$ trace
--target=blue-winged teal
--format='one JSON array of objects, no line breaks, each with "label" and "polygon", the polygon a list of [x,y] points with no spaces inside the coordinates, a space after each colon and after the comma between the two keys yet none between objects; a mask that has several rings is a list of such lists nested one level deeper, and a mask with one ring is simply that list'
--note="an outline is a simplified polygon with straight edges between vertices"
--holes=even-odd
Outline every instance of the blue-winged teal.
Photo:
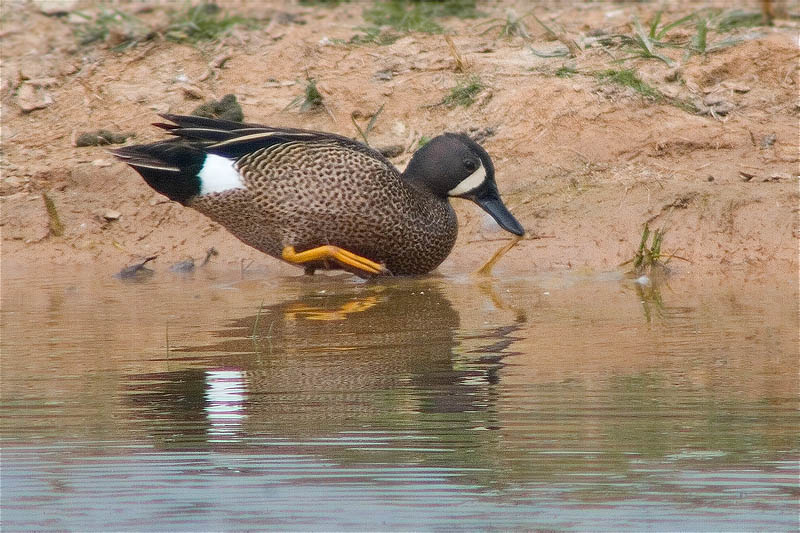
[{"label": "blue-winged teal", "polygon": [[506,230],[520,236],[525,231],[504,205],[497,190],[492,161],[485,150],[465,135],[447,133],[433,139],[416,152],[402,174],[378,152],[362,144],[338,135],[297,129],[280,128],[166,113],[161,116],[174,124],[156,124],[176,137],[170,140],[118,149],[113,153],[136,170],[151,187],[175,201],[195,209],[219,223],[245,243],[269,255],[305,267],[308,273],[317,268],[344,269],[363,276],[382,274],[410,275],[427,273],[437,267],[451,252],[457,236],[457,218],[447,198],[460,197],[475,201]]}]

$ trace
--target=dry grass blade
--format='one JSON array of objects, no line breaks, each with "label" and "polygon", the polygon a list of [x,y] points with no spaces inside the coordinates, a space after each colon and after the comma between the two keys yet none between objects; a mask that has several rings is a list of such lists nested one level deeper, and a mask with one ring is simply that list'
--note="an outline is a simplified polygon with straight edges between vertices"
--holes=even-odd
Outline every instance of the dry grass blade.
[{"label": "dry grass blade", "polygon": [[444,37],[447,43],[450,54],[454,58],[455,62],[455,71],[460,72],[465,72],[468,66],[467,62],[463,58],[457,49],[452,39],[449,35],[445,35]]},{"label": "dry grass blade", "polygon": [[60,219],[54,203],[47,193],[43,192],[42,195],[47,212],[49,221],[49,231],[51,235],[58,237],[62,236],[64,232],[64,227]]},{"label": "dry grass blade", "polygon": [[368,139],[368,137],[376,122],[378,117],[382,112],[384,108],[385,104],[382,104],[377,111],[373,115],[367,125],[366,130],[362,130],[356,121],[355,117],[351,114],[351,120],[353,124],[364,141],[367,146],[370,146]]},{"label": "dry grass blade", "polygon": [[570,56],[574,57],[580,54],[581,50],[575,41],[564,34],[565,33],[556,32],[550,28],[541,20],[535,14],[531,13],[531,15],[542,28],[547,32],[550,37],[559,41],[567,47]]},{"label": "dry grass blade", "polygon": [[516,236],[509,242],[496,251],[490,259],[479,269],[475,273],[476,275],[483,276],[487,276],[491,275],[492,270],[495,265],[500,259],[524,238],[521,236]]},{"label": "dry grass blade", "polygon": [[491,31],[499,29],[499,38],[519,36],[526,40],[531,38],[524,20],[530,13],[518,17],[513,9],[508,9],[506,15],[506,19],[496,18],[492,18],[477,26],[488,24],[490,25],[480,34],[483,35]]}]

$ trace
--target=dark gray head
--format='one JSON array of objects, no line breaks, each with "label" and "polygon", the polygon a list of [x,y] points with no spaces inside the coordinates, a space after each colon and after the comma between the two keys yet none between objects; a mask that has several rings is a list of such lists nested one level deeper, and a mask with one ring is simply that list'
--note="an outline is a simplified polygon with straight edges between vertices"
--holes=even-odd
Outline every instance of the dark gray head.
[{"label": "dark gray head", "polygon": [[403,174],[404,179],[417,185],[426,188],[441,198],[456,197],[468,199],[476,203],[491,215],[503,229],[517,235],[524,235],[524,229],[503,204],[496,185],[493,164],[489,155],[482,147],[465,135],[446,133],[431,140],[415,153]]}]

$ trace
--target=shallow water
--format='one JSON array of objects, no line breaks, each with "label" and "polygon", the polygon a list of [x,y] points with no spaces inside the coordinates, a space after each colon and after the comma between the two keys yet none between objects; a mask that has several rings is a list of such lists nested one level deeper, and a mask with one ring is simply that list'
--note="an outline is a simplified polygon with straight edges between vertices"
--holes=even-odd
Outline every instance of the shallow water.
[{"label": "shallow water", "polygon": [[674,280],[658,289],[641,287],[614,276],[567,275],[491,281],[435,278],[366,283],[342,276],[239,280],[233,273],[205,270],[188,277],[162,271],[142,283],[126,283],[99,272],[27,272],[5,268],[2,281],[2,398],[0,407],[2,530],[218,530],[222,529],[385,530],[561,529],[566,530],[796,530],[798,526],[798,320],[796,280]]}]

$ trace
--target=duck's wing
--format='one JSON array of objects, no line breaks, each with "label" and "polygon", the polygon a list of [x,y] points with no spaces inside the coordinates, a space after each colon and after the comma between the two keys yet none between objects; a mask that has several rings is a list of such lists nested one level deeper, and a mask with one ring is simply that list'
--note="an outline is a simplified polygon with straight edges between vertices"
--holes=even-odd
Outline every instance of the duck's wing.
[{"label": "duck's wing", "polygon": [[349,149],[368,154],[390,165],[380,153],[357,141],[335,134],[294,128],[272,127],[257,124],[236,122],[195,116],[163,114],[159,115],[172,123],[154,123],[171,134],[207,152],[229,158],[236,159],[271,146],[292,142],[306,142],[333,141]]},{"label": "duck's wing", "polygon": [[115,156],[124,161],[138,172],[150,186],[173,200],[185,203],[193,196],[244,187],[244,180],[237,164],[246,157],[280,145],[305,145],[312,151],[323,145],[333,145],[346,152],[359,152],[390,173],[399,175],[396,169],[383,155],[363,144],[335,134],[291,128],[280,128],[201,117],[169,114],[161,114],[169,123],[155,123],[175,138],[148,144],[124,147],[111,151]]}]

